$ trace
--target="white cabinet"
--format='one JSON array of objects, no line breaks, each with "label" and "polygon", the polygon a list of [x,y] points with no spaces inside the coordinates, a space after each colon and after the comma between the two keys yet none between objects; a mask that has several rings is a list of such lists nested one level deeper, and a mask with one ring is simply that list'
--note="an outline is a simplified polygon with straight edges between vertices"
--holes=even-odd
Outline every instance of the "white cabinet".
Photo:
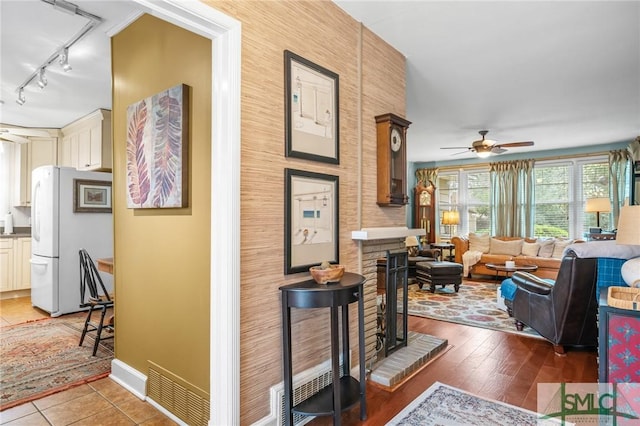
[{"label": "white cabinet", "polygon": [[73,167],[79,170],[105,170],[110,171],[112,167],[111,111],[100,109],[62,128],[61,158],[60,165]]},{"label": "white cabinet", "polygon": [[13,290],[29,289],[31,286],[31,266],[30,262],[31,254],[31,238],[16,238],[14,245],[15,269],[14,273],[15,278]]},{"label": "white cabinet", "polygon": [[31,176],[33,169],[45,165],[58,165],[58,129],[55,130],[48,130],[51,135],[50,137],[29,137],[30,142],[25,144],[20,144],[18,149],[16,149],[16,157],[15,161],[17,178],[13,205],[18,206],[29,206],[31,199]]},{"label": "white cabinet", "polygon": [[2,238],[0,241],[0,291],[9,291],[29,289],[31,280],[30,264],[31,250],[31,238]]},{"label": "white cabinet", "polygon": [[14,275],[14,258],[13,239],[9,238],[0,239],[0,291],[9,291],[13,289]]}]

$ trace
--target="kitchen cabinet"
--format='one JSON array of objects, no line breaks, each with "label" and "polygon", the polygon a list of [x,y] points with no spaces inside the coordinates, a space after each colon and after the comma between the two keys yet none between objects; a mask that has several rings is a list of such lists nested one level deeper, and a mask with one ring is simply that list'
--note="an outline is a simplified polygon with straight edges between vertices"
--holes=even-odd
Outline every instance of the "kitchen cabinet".
[{"label": "kitchen cabinet", "polygon": [[49,137],[29,137],[30,143],[20,144],[15,151],[16,181],[13,203],[14,206],[29,206],[31,201],[31,175],[33,170],[38,167],[45,165],[58,165],[58,129],[46,130],[52,135]]},{"label": "kitchen cabinet", "polygon": [[31,238],[2,238],[0,241],[0,291],[9,291],[29,289],[31,280],[30,264],[31,250]]},{"label": "kitchen cabinet", "polygon": [[13,288],[15,290],[29,289],[31,286],[31,266],[30,262],[31,254],[31,238],[16,238],[14,245],[15,271],[14,272],[15,278]]},{"label": "kitchen cabinet", "polygon": [[73,167],[79,170],[110,171],[112,167],[112,145],[111,122],[111,111],[100,109],[62,128],[62,139],[60,151],[60,165],[64,166]]},{"label": "kitchen cabinet", "polygon": [[0,239],[0,291],[9,291],[13,289],[14,275],[14,260],[13,239],[9,238],[5,239]]}]

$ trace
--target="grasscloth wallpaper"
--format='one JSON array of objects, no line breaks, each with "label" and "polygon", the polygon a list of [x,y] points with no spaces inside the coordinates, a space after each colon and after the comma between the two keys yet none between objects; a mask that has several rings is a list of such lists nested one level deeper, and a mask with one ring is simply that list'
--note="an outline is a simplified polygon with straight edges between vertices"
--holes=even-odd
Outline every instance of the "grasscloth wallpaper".
[{"label": "grasscloth wallpaper", "polygon": [[[351,231],[366,227],[405,226],[405,208],[379,208],[376,203],[376,158],[375,115],[391,112],[405,116],[405,58],[329,1],[206,1],[205,3],[242,22],[241,173],[241,387],[241,424],[251,424],[269,415],[269,388],[282,380],[280,286],[308,278],[308,274],[284,275],[284,169],[289,168],[338,175],[340,182],[339,236],[340,260],[350,271],[362,272],[364,258],[360,244],[351,239]],[[284,50],[289,50],[339,75],[340,164],[336,165],[285,157],[284,86]],[[329,359],[328,310],[293,310],[294,374]],[[209,203],[209,198],[202,193],[207,190],[210,172],[206,169],[208,162],[200,160],[210,152],[195,141],[191,157],[194,188],[191,207],[184,214],[199,218],[210,213],[196,206]],[[163,360],[163,367],[208,390],[203,377],[208,377],[208,360],[198,344],[198,357],[185,368],[185,357]],[[124,238],[124,225],[137,226],[144,221],[145,236],[153,227],[160,233],[166,225],[192,221],[178,216],[166,221],[162,216],[143,217],[123,210],[121,200],[115,239]],[[201,325],[200,319],[191,317],[208,315],[208,310],[198,300],[209,300],[198,285],[198,293],[190,301],[181,301],[182,309],[197,311],[185,319],[175,316],[177,329],[187,330]],[[161,277],[171,266],[170,260],[176,249],[161,237],[147,236],[155,242],[154,252],[168,262],[154,262],[161,289],[177,285]],[[375,336],[375,278],[366,283],[367,349],[371,354]],[[208,252],[207,232],[191,235],[191,244],[199,248],[198,257],[190,264],[201,272],[195,273],[198,280],[208,279],[201,264]],[[129,348],[122,353],[132,360],[142,360],[150,356],[146,348]],[[353,352],[357,353],[356,326],[357,314],[354,304],[352,334]],[[151,329],[145,339],[167,339],[161,329]],[[120,270],[118,278],[126,285],[138,276]],[[121,252],[133,253],[135,248],[119,245],[116,254],[116,263]],[[141,300],[145,297],[141,291],[130,289],[130,293]],[[121,167],[124,153],[117,148],[116,152]],[[123,196],[122,187],[116,196]]]}]

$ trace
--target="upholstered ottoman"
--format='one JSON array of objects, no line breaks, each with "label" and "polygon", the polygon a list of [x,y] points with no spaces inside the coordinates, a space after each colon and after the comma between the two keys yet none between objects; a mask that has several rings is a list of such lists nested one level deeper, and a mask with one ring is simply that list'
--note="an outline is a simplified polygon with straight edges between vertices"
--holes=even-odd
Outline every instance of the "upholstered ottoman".
[{"label": "upholstered ottoman", "polygon": [[453,284],[456,292],[458,292],[462,279],[463,266],[457,263],[445,261],[426,261],[416,263],[416,278],[421,289],[424,284],[428,284],[432,293],[434,293],[437,285],[441,285],[443,288],[449,284]]}]

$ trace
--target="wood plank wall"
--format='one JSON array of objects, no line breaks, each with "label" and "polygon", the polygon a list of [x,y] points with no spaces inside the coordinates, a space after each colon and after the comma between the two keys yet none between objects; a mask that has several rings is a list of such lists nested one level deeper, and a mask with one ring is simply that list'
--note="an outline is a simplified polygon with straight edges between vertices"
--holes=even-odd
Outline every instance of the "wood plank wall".
[{"label": "wood plank wall", "polygon": [[[242,22],[242,124],[241,173],[241,424],[251,424],[269,415],[269,388],[282,381],[280,286],[308,278],[308,274],[284,275],[284,169],[289,168],[338,175],[340,180],[340,261],[351,271],[360,272],[361,245],[351,239],[351,231],[367,226],[405,226],[405,208],[382,209],[375,204],[376,166],[375,115],[390,112],[405,115],[405,58],[329,1],[208,1],[210,5]],[[340,126],[340,165],[334,165],[285,157],[284,100],[284,50],[288,50],[339,74]],[[329,312],[324,310],[293,310],[294,374],[314,366],[329,358]],[[357,355],[356,322],[357,316],[354,311],[351,341]],[[375,301],[375,281],[368,284],[369,296]],[[368,322],[375,321],[375,310],[370,308]]]}]

